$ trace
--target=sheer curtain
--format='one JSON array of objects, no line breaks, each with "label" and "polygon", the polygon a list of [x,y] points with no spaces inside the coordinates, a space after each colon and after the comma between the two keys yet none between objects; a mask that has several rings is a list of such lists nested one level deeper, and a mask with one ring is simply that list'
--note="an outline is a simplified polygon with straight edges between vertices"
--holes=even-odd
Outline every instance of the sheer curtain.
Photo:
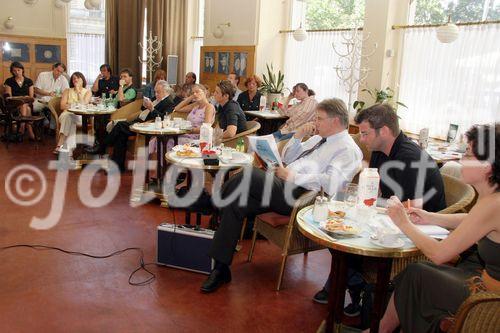
[{"label": "sheer curtain", "polygon": [[[290,33],[287,36],[285,55],[285,79],[286,87],[291,89],[296,83],[303,82],[316,92],[316,100],[321,101],[322,99],[335,97],[341,99],[347,103],[349,97],[344,86],[337,76],[336,72],[334,68],[339,65],[339,57],[333,50],[332,43],[334,43],[338,49],[342,48],[344,40],[341,35],[351,32],[345,32],[336,31],[332,32],[309,32],[306,40],[301,42],[297,42]],[[357,97],[357,90],[352,94]],[[355,65],[359,68],[359,63]]]},{"label": "sheer curtain", "polygon": [[91,85],[99,73],[99,67],[104,63],[105,47],[105,38],[103,34],[93,34],[67,33],[68,43],[68,56],[69,54],[68,75],[76,71],[82,72],[87,80],[88,85]]},{"label": "sheer curtain", "polygon": [[460,26],[459,38],[451,44],[444,44],[439,42],[436,37],[434,28],[422,28],[405,30],[404,45],[399,95],[399,100],[408,106],[408,109],[399,108],[398,112],[402,120],[402,127],[412,132],[418,132],[421,128],[429,127],[431,136],[445,137],[450,123],[459,125],[459,130],[462,134],[473,124],[486,123],[500,120],[500,24],[489,24],[488,25]]}]

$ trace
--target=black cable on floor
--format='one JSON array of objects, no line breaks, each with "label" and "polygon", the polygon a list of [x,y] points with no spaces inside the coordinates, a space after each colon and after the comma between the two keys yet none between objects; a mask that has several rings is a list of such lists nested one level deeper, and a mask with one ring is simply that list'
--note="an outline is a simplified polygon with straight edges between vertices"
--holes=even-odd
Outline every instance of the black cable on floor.
[{"label": "black cable on floor", "polygon": [[[155,263],[144,263],[144,254],[142,249],[137,247],[131,247],[116,251],[106,255],[94,255],[86,253],[66,250],[61,248],[43,245],[35,244],[17,244],[9,246],[0,247],[0,251],[5,250],[22,247],[29,248],[37,250],[55,250],[66,254],[83,256],[92,258],[97,259],[102,259],[109,258],[116,255],[121,254],[128,251],[138,251],[140,254],[140,266],[131,273],[128,280],[128,284],[135,286],[144,286],[149,284],[153,282],[156,278],[155,274],[148,270],[146,266],[154,264]],[[137,282],[132,281],[133,275],[142,270],[146,272],[151,276],[149,278],[143,281]]]}]

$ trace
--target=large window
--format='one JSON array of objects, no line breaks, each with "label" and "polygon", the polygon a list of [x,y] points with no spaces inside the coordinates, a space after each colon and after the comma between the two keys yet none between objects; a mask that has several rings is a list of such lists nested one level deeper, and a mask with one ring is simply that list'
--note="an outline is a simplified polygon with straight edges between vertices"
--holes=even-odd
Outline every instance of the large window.
[{"label": "large window", "polygon": [[[332,42],[340,49],[345,47],[343,36],[346,31],[310,31],[306,40],[301,42],[296,41],[291,33],[287,35],[285,54],[285,85],[290,88],[298,82],[304,82],[316,92],[316,98],[320,100],[330,97],[338,97],[347,102],[348,96],[345,85],[337,76],[336,71],[334,67],[339,66],[339,58],[332,48]],[[291,29],[296,29],[301,22],[306,29],[319,30],[359,27],[363,25],[364,13],[364,0],[313,0],[303,1],[293,0]],[[359,63],[355,63],[356,68],[359,68]],[[354,96],[358,94],[354,91]]]},{"label": "large window", "polygon": [[[444,137],[450,124],[458,124],[462,133],[475,123],[484,123],[500,120],[500,48],[500,24],[483,24],[482,25],[460,26],[458,39],[449,45],[437,41],[435,28],[414,28],[404,30],[404,44],[400,84],[399,100],[407,105],[409,109],[399,108],[403,128],[416,133],[423,127],[429,127],[431,135]],[[436,13],[442,13],[453,15],[463,21],[478,21],[498,17],[499,1],[464,1],[445,1],[417,0],[415,10],[415,22],[428,23],[446,21]],[[422,13],[424,8],[434,8],[426,18]]]},{"label": "large window", "polygon": [[84,0],[74,0],[70,2],[69,13],[67,38],[68,44],[68,73],[70,74],[76,71],[82,72],[86,78],[88,84],[92,84],[99,73],[99,67],[104,63],[105,53],[105,1],[101,1],[101,7],[97,10],[89,10],[84,7]]},{"label": "large window", "polygon": [[449,16],[450,16],[452,22],[472,22],[490,20],[500,20],[500,0],[415,0],[415,11],[411,21],[416,24],[439,24],[447,21]]}]

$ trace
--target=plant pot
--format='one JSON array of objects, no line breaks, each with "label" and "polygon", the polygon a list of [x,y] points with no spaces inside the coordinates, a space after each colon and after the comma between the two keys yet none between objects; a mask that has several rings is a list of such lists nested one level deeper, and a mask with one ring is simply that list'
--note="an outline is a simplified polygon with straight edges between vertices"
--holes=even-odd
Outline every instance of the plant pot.
[{"label": "plant pot", "polygon": [[278,103],[280,103],[282,98],[282,93],[267,93],[267,107],[270,108],[274,100],[277,99]]}]

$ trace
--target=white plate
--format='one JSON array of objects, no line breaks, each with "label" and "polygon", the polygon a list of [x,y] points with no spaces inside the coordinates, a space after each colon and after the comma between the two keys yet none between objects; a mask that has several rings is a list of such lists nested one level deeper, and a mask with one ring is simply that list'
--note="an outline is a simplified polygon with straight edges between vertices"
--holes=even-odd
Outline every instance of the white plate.
[{"label": "white plate", "polygon": [[249,159],[249,158],[246,154],[235,152],[232,153],[232,158],[230,159],[226,159],[219,156],[219,159],[224,163],[232,163],[236,164],[247,163]]},{"label": "white plate", "polygon": [[394,244],[386,245],[388,244],[383,244],[377,239],[370,237],[370,240],[373,244],[383,248],[400,248],[404,246],[405,244],[403,240],[402,239],[398,239]]}]

